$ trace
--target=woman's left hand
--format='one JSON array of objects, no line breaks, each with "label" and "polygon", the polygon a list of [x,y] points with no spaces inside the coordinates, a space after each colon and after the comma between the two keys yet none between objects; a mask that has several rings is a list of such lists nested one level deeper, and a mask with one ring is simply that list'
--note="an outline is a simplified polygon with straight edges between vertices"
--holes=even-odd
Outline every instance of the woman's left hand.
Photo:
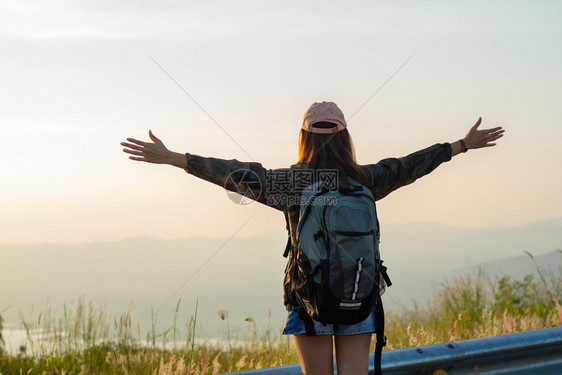
[{"label": "woman's left hand", "polygon": [[469,131],[463,139],[468,149],[475,149],[479,148],[495,146],[497,143],[492,143],[503,136],[504,130],[500,127],[479,130],[478,128],[480,125],[482,120],[481,116],[476,123]]}]

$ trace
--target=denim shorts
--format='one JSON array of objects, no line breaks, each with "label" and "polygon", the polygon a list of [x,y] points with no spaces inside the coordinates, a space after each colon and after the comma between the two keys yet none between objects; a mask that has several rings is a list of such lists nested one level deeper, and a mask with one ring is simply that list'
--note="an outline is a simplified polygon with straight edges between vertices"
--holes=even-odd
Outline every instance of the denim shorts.
[{"label": "denim shorts", "polygon": [[[364,333],[375,333],[375,309],[374,307],[369,316],[364,320],[358,323],[350,325],[321,323],[313,319],[314,327],[317,335],[350,335]],[[288,314],[287,322],[282,333],[284,335],[292,335],[303,334],[306,332],[303,320],[296,313],[293,308]]]}]

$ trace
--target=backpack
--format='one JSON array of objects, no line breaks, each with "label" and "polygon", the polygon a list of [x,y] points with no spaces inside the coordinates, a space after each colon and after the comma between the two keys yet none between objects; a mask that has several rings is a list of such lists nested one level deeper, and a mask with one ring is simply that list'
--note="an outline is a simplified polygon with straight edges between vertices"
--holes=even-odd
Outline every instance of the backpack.
[{"label": "backpack", "polygon": [[295,310],[304,322],[307,335],[316,335],[312,319],[325,323],[344,324],[356,324],[367,318],[376,305],[376,320],[377,348],[375,358],[375,369],[380,369],[380,355],[386,342],[384,334],[384,313],[380,296],[391,283],[380,258],[379,249],[380,234],[375,202],[370,189],[349,178],[346,183],[339,182],[337,187],[330,189],[321,180],[307,187],[301,192],[299,220],[296,230],[296,244],[294,248],[291,287],[291,294]]}]

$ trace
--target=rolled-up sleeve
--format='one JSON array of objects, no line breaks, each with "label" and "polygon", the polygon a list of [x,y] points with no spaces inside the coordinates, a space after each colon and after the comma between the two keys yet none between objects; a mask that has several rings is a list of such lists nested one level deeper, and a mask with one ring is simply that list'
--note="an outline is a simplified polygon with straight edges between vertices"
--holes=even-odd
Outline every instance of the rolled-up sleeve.
[{"label": "rolled-up sleeve", "polygon": [[393,191],[401,187],[409,184],[421,177],[428,174],[444,162],[451,160],[452,154],[451,144],[447,143],[437,144],[403,157],[397,158],[390,158],[384,159],[375,164],[363,165],[362,168],[366,171],[372,186],[375,200],[381,199]]},{"label": "rolled-up sleeve", "polygon": [[242,162],[235,159],[227,160],[209,157],[205,157],[187,153],[187,166],[186,171],[190,174],[202,179],[220,186],[227,190],[232,191],[271,207],[281,210],[284,210],[284,205],[276,199],[272,199],[272,193],[276,193],[271,189],[272,184],[271,177],[289,170],[287,169],[267,169],[257,162]]}]

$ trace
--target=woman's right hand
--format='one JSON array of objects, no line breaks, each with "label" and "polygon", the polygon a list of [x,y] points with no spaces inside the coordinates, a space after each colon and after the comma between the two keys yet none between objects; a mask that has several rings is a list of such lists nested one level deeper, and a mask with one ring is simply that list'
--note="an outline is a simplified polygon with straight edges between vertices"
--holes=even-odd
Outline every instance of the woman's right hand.
[{"label": "woman's right hand", "polygon": [[187,162],[186,155],[173,152],[167,149],[163,142],[154,135],[150,129],[149,132],[149,136],[152,142],[145,142],[132,138],[127,138],[127,141],[132,143],[122,142],[121,145],[125,147],[123,151],[132,155],[128,158],[136,161],[140,161],[157,164],[170,164],[185,169],[187,166]]}]

